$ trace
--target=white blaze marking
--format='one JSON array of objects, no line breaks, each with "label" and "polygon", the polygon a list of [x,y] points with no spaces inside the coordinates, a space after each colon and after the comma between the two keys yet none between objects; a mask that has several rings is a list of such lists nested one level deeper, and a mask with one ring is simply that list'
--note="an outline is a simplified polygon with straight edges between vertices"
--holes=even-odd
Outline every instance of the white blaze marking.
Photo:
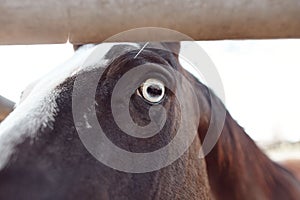
[{"label": "white blaze marking", "polygon": [[[63,64],[57,67],[48,74],[37,81],[31,86],[16,108],[0,125],[0,170],[7,164],[11,155],[13,154],[15,145],[20,144],[26,137],[34,137],[34,134],[37,133],[38,129],[44,127],[51,126],[56,118],[54,118],[58,111],[56,100],[60,91],[57,91],[56,87],[65,81],[69,77],[83,70],[87,70],[91,68],[100,67],[106,64],[106,60],[101,60],[101,56],[96,57],[90,56],[93,50],[97,46],[93,45],[84,45],[77,50],[72,58]],[[103,56],[115,45],[119,43],[103,43],[98,45],[103,45],[106,50],[103,55]],[[139,45],[134,43],[120,43],[118,44],[128,44],[139,49]],[[88,62],[85,61],[88,56],[89,58]],[[86,126],[90,126],[88,122],[87,122]]]}]

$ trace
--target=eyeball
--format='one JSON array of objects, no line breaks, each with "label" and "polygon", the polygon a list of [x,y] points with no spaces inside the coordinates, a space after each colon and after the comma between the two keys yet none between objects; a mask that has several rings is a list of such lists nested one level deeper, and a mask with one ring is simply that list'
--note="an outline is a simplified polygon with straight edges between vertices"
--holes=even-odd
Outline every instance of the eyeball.
[{"label": "eyeball", "polygon": [[138,88],[137,93],[146,100],[151,103],[159,103],[163,98],[165,94],[165,88],[164,84],[160,81],[156,79],[148,79]]}]

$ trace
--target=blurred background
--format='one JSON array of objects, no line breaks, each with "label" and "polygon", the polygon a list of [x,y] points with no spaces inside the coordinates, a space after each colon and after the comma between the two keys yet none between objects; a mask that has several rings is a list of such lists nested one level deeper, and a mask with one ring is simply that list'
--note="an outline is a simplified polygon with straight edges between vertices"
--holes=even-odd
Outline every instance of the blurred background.
[{"label": "blurred background", "polygon": [[[300,114],[300,39],[279,39],[275,40],[256,40],[212,41],[199,42],[200,45],[206,52],[215,64],[221,77],[225,91],[226,107],[241,126],[243,126],[252,139],[254,139],[263,150],[275,160],[292,159],[300,159]],[[73,53],[73,48],[71,44],[61,44],[57,45],[46,45],[0,46],[0,95],[17,103],[21,93],[27,85],[45,74],[58,65],[66,61]]]}]

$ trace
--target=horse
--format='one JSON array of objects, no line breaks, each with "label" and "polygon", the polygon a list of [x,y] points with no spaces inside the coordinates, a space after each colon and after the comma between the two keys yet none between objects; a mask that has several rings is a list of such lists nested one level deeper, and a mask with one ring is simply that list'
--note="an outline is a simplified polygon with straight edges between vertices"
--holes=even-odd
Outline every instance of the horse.
[{"label": "horse", "polygon": [[13,102],[1,96],[0,97],[0,124],[2,120],[4,120],[7,115],[13,110],[14,104]]},{"label": "horse", "polygon": [[[0,127],[0,199],[190,199],[298,199],[300,195],[300,183],[291,172],[270,160],[257,146],[226,110],[225,122],[219,139],[207,156],[199,157],[213,114],[225,109],[224,105],[215,93],[182,67],[179,60],[180,43],[160,42],[146,48],[144,43],[106,43],[95,45],[83,45],[76,50],[73,58],[39,80],[25,92],[16,108],[2,123]],[[182,111],[179,102],[174,92],[163,85],[174,80],[173,74],[168,72],[168,68],[178,70],[189,82],[199,103],[200,116],[192,115],[186,121],[188,129],[185,133],[192,131],[195,135],[189,148],[175,161],[159,169],[141,173],[131,173],[113,168],[95,158],[83,143],[77,128],[93,129],[88,120],[83,123],[74,122],[74,94],[77,77],[82,77],[81,85],[89,85],[92,81],[89,77],[96,76],[97,83],[95,91],[93,107],[98,121],[110,141],[118,147],[136,154],[154,152],[169,144],[175,137],[180,125]],[[165,110],[166,121],[157,134],[142,138],[124,134],[114,119],[111,102],[114,88],[127,72],[143,64],[155,67],[155,73],[138,73],[131,79],[143,81],[130,96],[128,109],[133,122],[142,127],[151,124],[150,108],[154,105],[162,105]],[[104,56],[99,59],[83,63],[95,46],[106,49]],[[104,153],[99,151],[100,156],[108,156],[108,162],[114,162],[112,148]],[[190,91],[185,91],[185,104],[193,108]],[[124,89],[125,92],[128,85],[121,85]],[[133,163],[133,167],[144,163]],[[97,80],[98,73],[102,76]],[[118,99],[126,96],[119,95]],[[82,102],[87,101],[85,97]]]},{"label": "horse", "polygon": [[298,179],[299,181],[300,179],[300,160],[298,159],[289,159],[285,160],[278,162],[283,166],[291,171]]}]

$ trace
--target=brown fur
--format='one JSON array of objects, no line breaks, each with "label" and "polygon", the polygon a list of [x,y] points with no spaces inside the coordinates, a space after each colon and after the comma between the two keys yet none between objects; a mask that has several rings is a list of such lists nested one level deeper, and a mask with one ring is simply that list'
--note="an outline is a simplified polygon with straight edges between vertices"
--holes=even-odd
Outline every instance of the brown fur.
[{"label": "brown fur", "polygon": [[299,159],[295,159],[293,160],[285,160],[280,162],[281,165],[291,171],[298,179],[300,182],[300,161]]},{"label": "brown fur", "polygon": [[[0,199],[113,199],[163,199],[198,200],[216,199],[220,200],[259,199],[281,199],[298,200],[300,195],[300,184],[291,173],[270,160],[255,144],[227,112],[225,123],[222,133],[217,143],[209,154],[203,159],[198,159],[198,154],[207,131],[213,111],[217,113],[219,109],[225,107],[218,98],[205,86],[181,67],[176,56],[168,52],[161,50],[147,48],[135,59],[131,59],[137,54],[138,50],[127,52],[111,59],[108,67],[94,70],[105,70],[103,78],[99,81],[95,99],[97,103],[97,116],[107,136],[115,145],[134,152],[147,152],[160,148],[168,143],[176,132],[180,111],[173,94],[169,90],[163,103],[167,111],[168,119],[162,131],[149,139],[139,139],[123,134],[115,124],[111,114],[110,101],[112,90],[121,75],[133,67],[146,62],[172,67],[178,70],[186,76],[194,86],[196,91],[202,113],[199,122],[198,135],[189,149],[180,158],[170,165],[158,171],[140,174],[125,173],[109,168],[90,155],[83,145],[77,134],[72,115],[72,91],[75,77],[68,78],[64,83],[57,87],[62,91],[56,101],[59,108],[52,128],[48,127],[32,134],[34,138],[25,138],[23,142],[16,145],[14,154],[5,168],[0,171]],[[138,124],[146,124],[149,120],[148,112],[149,106],[138,95],[133,95],[129,109],[133,119]],[[82,72],[86,79],[82,84],[90,84],[91,80],[87,77],[94,75],[95,71]],[[179,44],[162,44],[167,48],[179,51]],[[212,107],[210,94],[217,103],[217,107]]]}]

